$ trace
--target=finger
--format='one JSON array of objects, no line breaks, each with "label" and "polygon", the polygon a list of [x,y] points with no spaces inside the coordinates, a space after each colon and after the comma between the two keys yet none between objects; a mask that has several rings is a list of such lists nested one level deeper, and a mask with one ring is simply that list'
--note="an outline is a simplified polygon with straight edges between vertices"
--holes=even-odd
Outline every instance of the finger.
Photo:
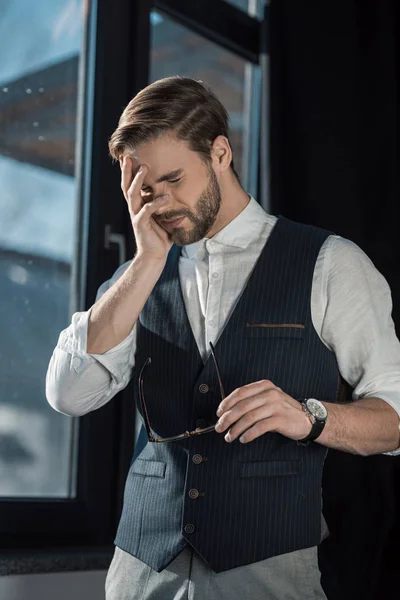
[{"label": "finger", "polygon": [[236,389],[221,402],[218,407],[217,412],[217,416],[221,416],[225,412],[234,406],[240,401],[255,394],[266,391],[276,389],[276,387],[271,381],[267,380],[262,380],[255,382],[251,383]]},{"label": "finger", "polygon": [[273,412],[270,407],[263,405],[250,411],[244,415],[236,422],[232,425],[228,431],[225,436],[225,440],[229,442],[233,441],[250,428],[259,422],[269,418],[273,416]]},{"label": "finger", "polygon": [[125,157],[122,167],[122,181],[121,185],[124,193],[125,199],[127,200],[129,211],[135,215],[138,214],[142,207],[141,189],[143,185],[145,177],[148,171],[147,167],[144,165],[140,165],[134,174],[132,161],[129,157]]},{"label": "finger", "polygon": [[136,172],[131,184],[128,190],[128,204],[130,212],[133,212],[135,215],[139,213],[143,205],[141,191],[144,184],[144,180],[148,172],[148,168],[144,165],[140,165]]},{"label": "finger", "polygon": [[266,397],[264,392],[247,398],[239,402],[233,407],[221,415],[216,426],[216,432],[222,432],[226,430],[241,419],[242,417],[248,413],[252,413],[260,407],[267,407],[268,411],[271,404]]},{"label": "finger", "polygon": [[127,201],[127,193],[132,181],[133,177],[131,162],[129,158],[123,156],[120,158],[121,176],[121,188],[123,192],[125,198]]},{"label": "finger", "polygon": [[157,222],[155,218],[150,218],[154,215],[160,215],[168,209],[168,198],[159,199],[146,203],[137,215],[132,219],[132,223],[136,226],[140,228],[144,227],[145,228],[151,225],[151,227],[168,239],[168,232],[163,229]]},{"label": "finger", "polygon": [[279,431],[280,426],[279,419],[271,417],[258,422],[241,435],[239,439],[241,443],[248,443],[261,436],[268,432],[275,432]]}]

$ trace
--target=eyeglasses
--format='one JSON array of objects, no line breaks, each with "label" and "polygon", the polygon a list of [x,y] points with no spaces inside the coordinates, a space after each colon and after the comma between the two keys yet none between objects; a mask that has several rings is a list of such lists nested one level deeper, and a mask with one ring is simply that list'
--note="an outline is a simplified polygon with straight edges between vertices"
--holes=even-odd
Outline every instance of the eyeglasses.
[{"label": "eyeglasses", "polygon": [[[144,364],[139,375],[139,398],[141,406],[148,438],[148,442],[154,442],[158,443],[175,441],[211,432],[215,430],[215,424],[204,428],[197,428],[193,431],[188,431],[176,436],[165,438],[158,438],[153,435],[144,398],[143,383],[143,377],[145,369],[151,362],[151,358],[149,357]],[[221,397],[222,401],[225,397],[225,394],[213,345],[210,341],[211,351],[217,373],[219,384]]]}]

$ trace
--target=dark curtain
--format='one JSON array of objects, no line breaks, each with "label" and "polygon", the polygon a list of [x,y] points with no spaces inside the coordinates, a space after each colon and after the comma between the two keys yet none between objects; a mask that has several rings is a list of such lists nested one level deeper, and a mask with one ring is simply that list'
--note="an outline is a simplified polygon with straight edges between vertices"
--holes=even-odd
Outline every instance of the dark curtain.
[{"label": "dark curtain", "polygon": [[[271,157],[270,212],[326,228],[354,241],[364,250],[388,281],[392,291],[394,319],[398,334],[400,330],[400,270],[399,201],[398,106],[400,6],[399,0],[338,0],[334,2],[287,0],[271,0],[268,12],[270,68],[270,153]],[[330,600],[389,600],[400,597],[395,577],[400,550],[400,458],[380,455],[365,457],[329,450],[324,469],[323,490],[324,513],[332,534],[319,547],[319,556],[323,587]]]}]

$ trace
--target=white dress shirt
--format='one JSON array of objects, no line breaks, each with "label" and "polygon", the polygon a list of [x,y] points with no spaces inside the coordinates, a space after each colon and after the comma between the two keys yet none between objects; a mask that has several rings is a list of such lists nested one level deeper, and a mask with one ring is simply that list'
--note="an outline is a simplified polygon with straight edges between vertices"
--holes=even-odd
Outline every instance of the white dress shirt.
[{"label": "white dress shirt", "polygon": [[[332,234],[324,243],[318,255],[312,282],[311,311],[313,325],[321,340],[336,356],[341,375],[354,389],[353,398],[378,397],[384,400],[400,415],[400,346],[391,316],[392,308],[391,292],[387,282],[364,252],[354,242]],[[239,215],[210,239],[204,238],[198,242],[183,247],[179,261],[179,276],[187,314],[201,355],[205,364],[209,353],[209,342],[216,343],[246,284],[277,219],[268,213],[251,197],[249,203]],[[124,341],[102,355],[86,353],[87,326],[90,310],[73,314],[71,325],[61,333],[49,365],[46,381],[46,396],[52,407],[62,413],[75,416],[83,415],[104,405],[129,383],[133,366],[136,347],[136,325]],[[129,262],[121,266],[111,278],[100,286],[97,299],[117,280],[128,266]],[[383,454],[400,455],[400,449]]]}]

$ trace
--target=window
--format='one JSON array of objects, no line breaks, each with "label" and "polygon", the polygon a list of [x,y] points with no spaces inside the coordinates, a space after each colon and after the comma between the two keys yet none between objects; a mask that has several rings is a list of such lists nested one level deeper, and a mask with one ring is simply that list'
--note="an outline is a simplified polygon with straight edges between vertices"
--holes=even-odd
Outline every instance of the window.
[{"label": "window", "polygon": [[[150,82],[171,75],[181,75],[201,80],[212,89],[228,111],[230,119],[230,137],[235,167],[241,179],[243,187],[255,196],[256,194],[258,135],[259,129],[257,120],[252,122],[249,120],[250,108],[254,108],[254,102],[258,107],[260,89],[259,80],[259,67],[253,65],[236,54],[198,34],[160,12],[153,11],[151,15],[151,43]],[[258,112],[253,109],[253,114]]]},{"label": "window", "polygon": [[[119,462],[119,448],[114,439],[120,430],[118,402],[78,419],[59,414],[49,406],[45,397],[45,376],[50,357],[60,332],[69,324],[72,312],[87,308],[96,288],[116,266],[113,252],[103,249],[105,224],[116,225],[107,213],[112,168],[107,149],[110,121],[126,100],[125,63],[120,59],[120,71],[106,63],[114,59],[100,38],[128,40],[126,18],[118,13],[113,20],[108,20],[109,4],[104,0],[37,0],[34,11],[27,11],[23,0],[7,2],[0,16],[1,81],[0,206],[0,431],[0,550],[8,556],[11,549],[112,544],[115,533]],[[114,220],[119,221],[118,206],[113,206]],[[121,82],[117,91],[112,76]],[[90,269],[85,269],[90,250]]]},{"label": "window", "polygon": [[[136,420],[131,385],[103,408],[77,419],[54,412],[45,399],[45,373],[60,331],[68,325],[73,311],[87,309],[93,303],[98,286],[117,269],[121,256],[104,232],[118,233],[125,241],[127,258],[134,254],[134,240],[124,198],[121,193],[119,168],[109,160],[107,142],[118,121],[123,106],[154,78],[179,72],[206,80],[228,107],[232,123],[232,141],[237,167],[247,191],[256,185],[258,123],[245,118],[258,96],[257,79],[260,44],[258,20],[221,0],[204,0],[204,4],[177,0],[154,0],[151,15],[148,0],[121,0],[113,4],[106,0],[37,0],[34,11],[27,12],[24,0],[6,1],[0,16],[0,108],[0,328],[0,554],[11,556],[9,550],[67,546],[111,549],[121,509],[124,484],[134,448]],[[179,64],[178,54],[187,43],[193,50],[193,60]],[[168,50],[176,61],[160,54],[161,47]],[[102,564],[107,567],[110,559],[109,553]]]},{"label": "window", "polygon": [[70,281],[74,247],[77,194],[75,174],[75,153],[79,58],[82,46],[83,4],[80,0],[49,0],[36,2],[34,12],[27,11],[24,0],[14,0],[0,16],[0,98],[1,112],[0,185],[2,192],[0,199],[0,329],[2,333],[0,340],[0,496],[18,497],[68,497],[74,493],[75,481],[74,472],[73,421],[49,409],[44,395],[44,379],[56,336],[69,322]]}]

